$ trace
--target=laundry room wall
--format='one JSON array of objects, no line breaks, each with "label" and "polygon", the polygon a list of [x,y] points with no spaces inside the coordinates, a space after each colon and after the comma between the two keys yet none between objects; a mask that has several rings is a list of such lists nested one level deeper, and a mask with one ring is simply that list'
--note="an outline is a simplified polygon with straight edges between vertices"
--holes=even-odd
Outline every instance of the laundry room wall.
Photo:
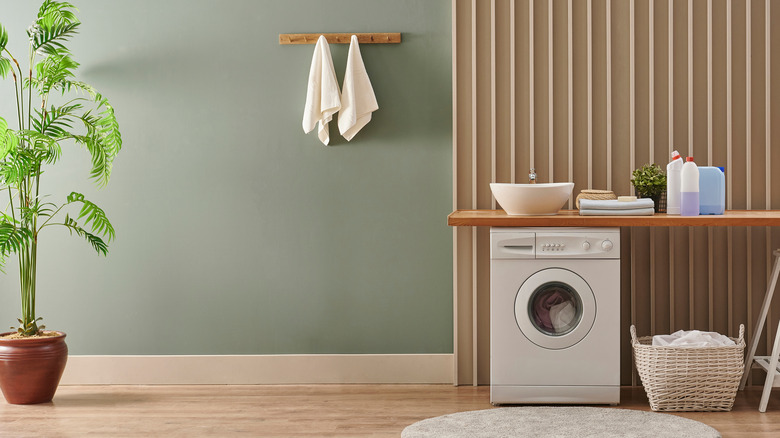
[{"label": "laundry room wall", "polygon": [[[489,182],[526,182],[529,169],[535,167],[539,182],[575,182],[572,201],[582,189],[610,189],[621,195],[631,195],[630,172],[647,163],[667,164],[674,149],[686,156],[693,156],[697,164],[726,167],[727,209],[780,209],[780,154],[777,150],[780,89],[772,80],[780,69],[780,4],[769,0],[585,0],[453,0],[455,103],[455,209],[496,208]],[[750,337],[763,299],[772,262],[772,250],[780,246],[780,232],[769,227],[622,228],[621,309],[621,382],[625,385],[639,384],[632,369],[628,327],[634,323],[640,336],[684,329],[713,330],[736,337],[742,323]],[[489,230],[461,227],[456,231],[455,257],[457,382],[463,383],[489,383]],[[758,350],[769,355],[780,314],[780,302],[774,301]]]},{"label": "laundry room wall", "polygon": [[[107,258],[97,256],[86,243],[62,230],[48,230],[40,236],[38,311],[48,328],[67,331],[71,355],[159,355],[370,353],[452,353],[452,234],[445,221],[451,207],[451,12],[449,0],[282,0],[71,0],[80,10],[81,30],[68,44],[80,66],[76,75],[104,93],[114,105],[125,141],[109,185],[100,191],[88,182],[89,156],[72,144],[65,147],[61,166],[46,170],[41,189],[59,201],[71,191],[80,191],[104,208],[118,232]],[[369,124],[349,143],[331,126],[331,147],[320,144],[315,133],[303,134],[301,122],[313,45],[279,45],[279,33],[402,32],[402,44],[364,44],[360,49],[380,107]],[[21,58],[26,58],[26,30],[38,10],[38,1],[4,1],[0,21],[10,33],[10,49]],[[0,281],[0,323],[15,324],[19,300],[13,260]],[[15,110],[10,78],[0,85],[0,115],[11,121]],[[335,68],[341,84],[349,45],[331,45]]]}]

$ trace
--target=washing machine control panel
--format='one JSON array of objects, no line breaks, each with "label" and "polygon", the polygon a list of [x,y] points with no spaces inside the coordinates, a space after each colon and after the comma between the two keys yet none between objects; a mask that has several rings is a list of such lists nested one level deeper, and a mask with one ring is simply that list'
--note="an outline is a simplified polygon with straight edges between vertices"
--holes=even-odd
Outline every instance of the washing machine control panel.
[{"label": "washing machine control panel", "polygon": [[580,234],[556,233],[536,233],[536,258],[619,258],[619,236],[614,236],[614,233],[592,233],[585,235]]}]

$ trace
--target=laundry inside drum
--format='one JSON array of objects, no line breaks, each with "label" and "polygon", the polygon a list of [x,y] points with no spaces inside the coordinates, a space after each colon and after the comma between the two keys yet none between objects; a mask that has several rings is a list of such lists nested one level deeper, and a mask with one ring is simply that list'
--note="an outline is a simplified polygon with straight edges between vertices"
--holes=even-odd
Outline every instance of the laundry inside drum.
[{"label": "laundry inside drum", "polygon": [[538,287],[533,293],[528,303],[528,311],[530,319],[537,330],[547,335],[554,336],[562,336],[572,331],[578,325],[582,318],[582,301],[576,291],[567,284],[560,282],[547,282]]}]

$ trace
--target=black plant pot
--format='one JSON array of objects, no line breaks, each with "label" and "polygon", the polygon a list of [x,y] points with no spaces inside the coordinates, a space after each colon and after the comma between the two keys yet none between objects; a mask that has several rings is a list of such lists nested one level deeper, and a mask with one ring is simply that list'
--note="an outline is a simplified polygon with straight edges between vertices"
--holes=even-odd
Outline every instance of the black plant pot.
[{"label": "black plant pot", "polygon": [[654,204],[654,213],[666,213],[666,193],[665,191],[660,194],[655,196],[647,196],[641,193],[637,193],[638,198],[649,198],[653,200]]}]

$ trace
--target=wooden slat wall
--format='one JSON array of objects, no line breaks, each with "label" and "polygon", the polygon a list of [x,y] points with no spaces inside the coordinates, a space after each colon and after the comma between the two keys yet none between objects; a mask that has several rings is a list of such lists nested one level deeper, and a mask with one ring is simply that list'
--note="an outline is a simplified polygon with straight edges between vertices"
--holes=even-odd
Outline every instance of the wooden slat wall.
[{"label": "wooden slat wall", "polygon": [[[780,33],[770,28],[780,23],[780,8],[771,6],[771,0],[453,0],[453,131],[454,209],[496,208],[488,182],[526,182],[529,169],[534,168],[540,181],[575,181],[574,195],[587,188],[610,189],[619,194],[631,194],[629,171],[651,161],[665,166],[673,149],[695,157],[697,164],[725,166],[727,178],[727,209],[780,209],[780,178],[771,178],[771,170],[780,168],[780,153],[771,153],[772,126],[780,123],[779,110],[771,108],[780,88],[771,86],[772,63],[780,61]],[[628,326],[633,323],[642,335],[697,328],[735,335],[741,322],[751,334],[772,265],[771,250],[780,247],[780,233],[767,227],[703,228],[690,227],[671,229],[622,229],[621,383],[638,384],[631,366]],[[489,229],[464,227],[453,229],[456,384],[489,384]],[[774,303],[758,351],[769,353],[765,336],[774,336],[780,309],[780,303]]]}]

